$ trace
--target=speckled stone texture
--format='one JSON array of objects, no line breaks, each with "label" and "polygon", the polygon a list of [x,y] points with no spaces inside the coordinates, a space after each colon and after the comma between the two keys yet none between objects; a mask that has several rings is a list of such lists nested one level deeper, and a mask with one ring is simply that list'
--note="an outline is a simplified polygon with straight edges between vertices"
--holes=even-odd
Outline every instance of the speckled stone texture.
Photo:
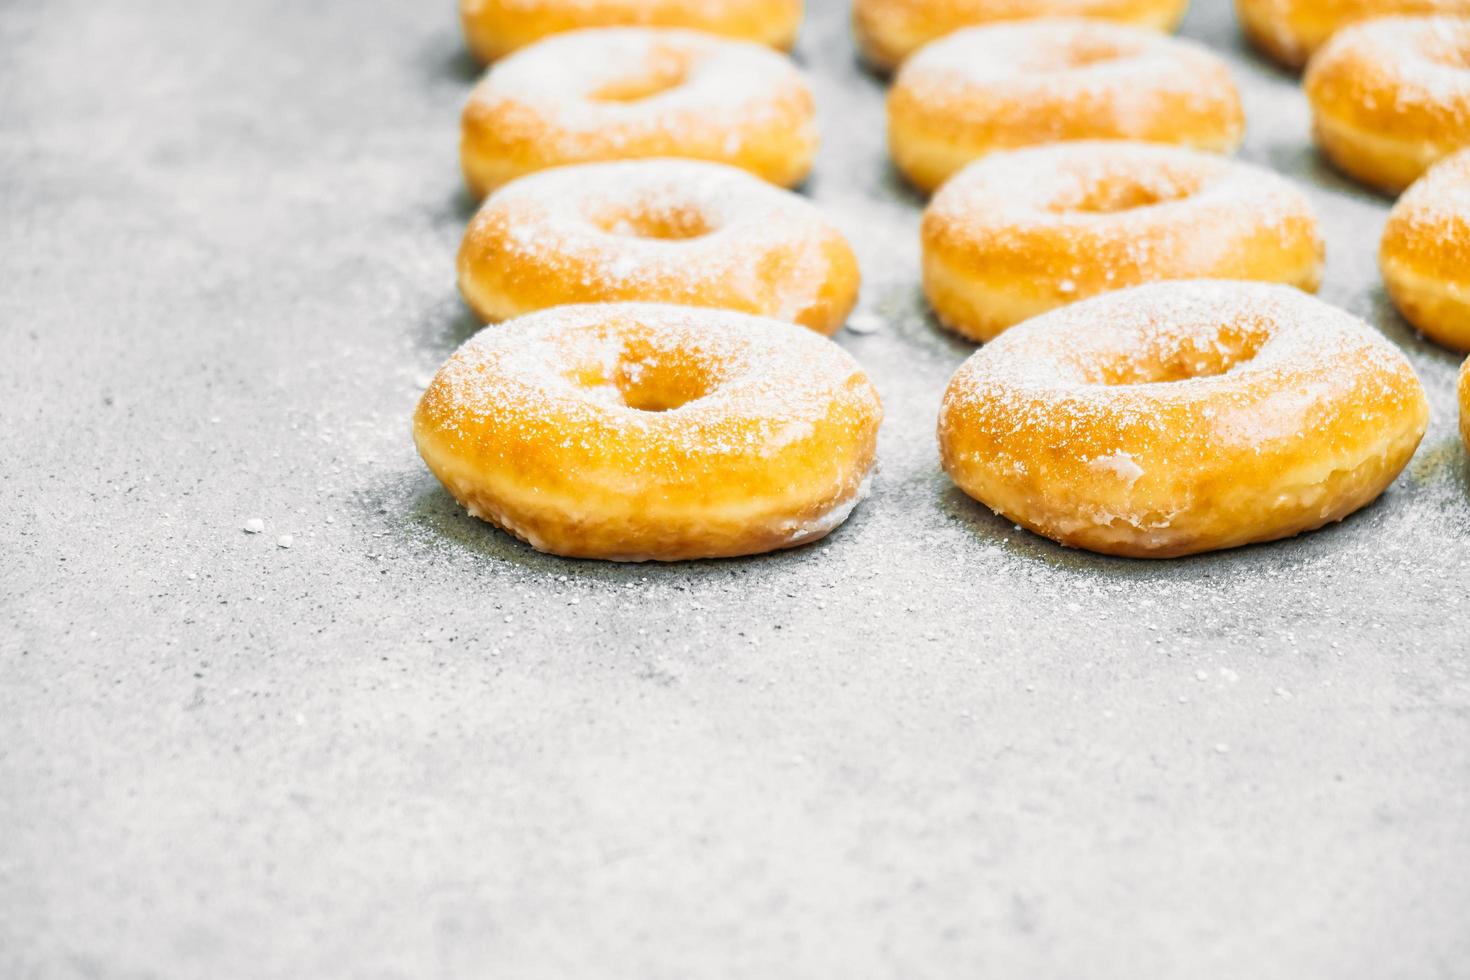
[{"label": "speckled stone texture", "polygon": [[1307,181],[1331,242],[1325,298],[1367,317],[1408,352],[1431,394],[1435,420],[1418,457],[1383,501],[1341,525],[1296,541],[1158,565],[1072,554],[1012,528],[949,487],[937,464],[933,422],[945,379],[972,348],[937,330],[917,292],[917,201],[884,162],[880,82],[857,67],[841,3],[814,0],[798,55],[814,73],[827,142],[808,190],[849,232],[867,273],[863,308],[883,329],[839,341],[868,367],[888,406],[875,496],[824,544],[765,558],[663,567],[576,563],[539,555],[460,513],[413,454],[407,419],[431,371],[476,327],[453,292],[452,256],[471,206],[458,188],[457,111],[477,70],[462,51],[449,1],[14,0],[0,5],[0,818],[0,977],[1077,977],[1426,978],[1470,975],[1470,682],[1467,678],[1470,477],[1453,428],[1453,356],[1415,337],[1385,301],[1374,257],[1387,202],[1334,177],[1313,153],[1296,84],[1242,50],[1225,0],[1198,0],[1184,31],[1234,59],[1251,123],[1244,155]]}]

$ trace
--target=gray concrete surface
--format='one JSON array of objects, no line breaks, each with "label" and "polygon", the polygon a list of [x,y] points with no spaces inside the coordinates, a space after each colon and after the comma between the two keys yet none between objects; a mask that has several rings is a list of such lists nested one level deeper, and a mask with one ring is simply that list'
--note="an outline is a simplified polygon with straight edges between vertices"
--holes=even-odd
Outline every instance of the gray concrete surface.
[{"label": "gray concrete surface", "polygon": [[799,53],[816,75],[827,141],[811,191],[850,231],[868,276],[864,302],[886,329],[840,339],[870,370],[888,405],[877,494],[825,544],[756,560],[626,568],[542,557],[459,513],[414,457],[407,419],[422,383],[473,326],[453,292],[451,258],[468,211],[456,174],[457,109],[475,72],[461,51],[450,3],[187,0],[13,0],[0,6],[0,718],[0,977],[36,977],[1445,977],[1470,975],[1470,687],[1466,666],[1470,517],[1465,456],[1452,435],[1452,356],[1414,337],[1384,301],[1373,256],[1386,202],[1348,186],[1316,161],[1295,84],[1241,50],[1224,0],[1198,0],[1185,30],[1235,58],[1252,125],[1246,155],[1307,181],[1331,239],[1326,297],[1368,317],[1408,351],[1431,393],[1435,421],[1418,458],[1383,501],[1342,525],[1296,541],[1164,565],[1069,553],[1011,528],[951,489],[938,469],[931,427],[945,378],[970,350],[927,320],[916,287],[916,204],[885,168],[879,83],[855,68],[843,8],[815,0]]}]

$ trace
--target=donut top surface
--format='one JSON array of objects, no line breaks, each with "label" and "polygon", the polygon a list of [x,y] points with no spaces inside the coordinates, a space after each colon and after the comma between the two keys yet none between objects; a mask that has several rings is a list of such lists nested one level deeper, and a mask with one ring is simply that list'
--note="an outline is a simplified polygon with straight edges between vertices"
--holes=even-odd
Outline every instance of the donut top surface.
[{"label": "donut top surface", "polygon": [[1309,437],[1331,440],[1340,426],[1358,427],[1377,413],[1423,398],[1418,381],[1404,356],[1362,321],[1290,287],[1260,283],[1202,280],[1147,285],[1095,297],[1022,323],[982,348],[957,374],[945,399],[961,399],[984,413],[1008,419],[1018,433],[1036,432],[1038,454],[1053,452],[1049,442],[1059,426],[1074,434],[1076,448],[1105,455],[1119,444],[1165,447],[1177,463],[1206,459],[1220,447],[1264,449],[1268,444]]},{"label": "donut top surface", "polygon": [[1201,232],[1245,223],[1283,237],[1296,233],[1301,222],[1315,223],[1307,198],[1289,181],[1259,166],[1207,153],[1164,145],[1119,141],[1079,141],[991,154],[956,175],[934,196],[923,218],[924,235],[937,243],[977,242],[1019,246],[1042,237],[1060,254],[1093,247],[1103,233],[1124,252],[1110,255],[1113,261],[1124,261],[1129,268],[1151,266],[1155,258],[1194,259],[1173,264],[1206,268],[1215,250],[1231,247],[1229,237]]},{"label": "donut top surface", "polygon": [[1135,87],[1142,98],[1150,88],[1201,89],[1201,100],[1211,97],[1201,82],[1200,73],[1229,76],[1224,61],[1200,45],[1141,28],[1082,18],[1043,18],[962,28],[926,46],[905,62],[897,80],[925,101],[967,102],[973,98],[978,84],[1000,97],[1009,94],[1022,97],[1063,92],[1082,99],[1089,89],[1112,91],[1123,85]]},{"label": "donut top surface", "polygon": [[1146,216],[1148,209],[1208,193],[1228,206],[1250,200],[1254,209],[1261,185],[1279,191],[1279,209],[1287,212],[1301,196],[1289,181],[1264,168],[1218,155],[1168,145],[1126,141],[1074,141],[994,153],[968,166],[933,197],[931,209],[942,214],[954,213],[956,221],[1002,214],[1007,221],[1023,218],[1058,226],[1074,222],[1093,222]]},{"label": "donut top surface", "polygon": [[1422,120],[1429,136],[1470,132],[1470,17],[1423,16],[1415,17],[1384,17],[1355,23],[1338,32],[1309,64],[1306,80],[1308,91],[1315,99],[1350,108],[1353,114],[1399,135],[1407,113]]},{"label": "donut top surface", "polygon": [[964,26],[1052,17],[1082,17],[1141,23],[1160,28],[1172,26],[1181,17],[1188,0],[854,0],[853,15],[860,37],[869,54],[887,65],[902,61],[913,49]]},{"label": "donut top surface", "polygon": [[497,128],[530,127],[539,138],[556,139],[544,129],[548,121],[564,132],[635,131],[640,128],[675,130],[713,118],[729,123],[748,115],[772,112],[770,93],[807,105],[811,97],[806,81],[790,59],[763,46],[682,29],[636,28],[601,28],[560,33],[518,51],[493,66],[472,93],[465,113],[493,112]]},{"label": "donut top surface", "polygon": [[[711,465],[770,455],[809,437],[817,424],[866,432],[878,410],[877,394],[857,363],[836,344],[792,324],[725,311],[652,304],[621,303],[562,307],[529,315],[482,331],[462,346],[441,369],[421,401],[419,414],[452,440],[456,431],[473,441],[494,440],[481,450],[501,452],[547,440],[587,460],[622,458],[631,444],[655,456],[641,461],[675,483],[698,481]],[[562,445],[574,431],[577,445]]]},{"label": "donut top surface", "polygon": [[1441,161],[1402,195],[1391,213],[1385,232],[1384,244],[1398,257],[1409,260],[1426,272],[1437,273],[1461,282],[1470,280],[1470,148]]},{"label": "donut top surface", "polygon": [[[702,280],[714,276],[800,282],[800,271],[782,267],[783,276],[767,276],[749,260],[750,247],[767,243],[773,247],[814,236],[836,234],[827,220],[808,200],[727,165],[690,160],[654,159],[555,168],[514,181],[494,193],[478,220],[491,220],[503,229],[507,263],[533,259],[541,270],[563,264],[569,274],[601,277],[598,286],[636,286],[641,282],[658,282],[682,271]],[[826,274],[819,254],[788,249],[780,254],[789,262],[808,263],[812,278]],[[810,302],[809,289],[787,303],[794,311]],[[605,257],[605,261],[584,262],[588,255]]]}]

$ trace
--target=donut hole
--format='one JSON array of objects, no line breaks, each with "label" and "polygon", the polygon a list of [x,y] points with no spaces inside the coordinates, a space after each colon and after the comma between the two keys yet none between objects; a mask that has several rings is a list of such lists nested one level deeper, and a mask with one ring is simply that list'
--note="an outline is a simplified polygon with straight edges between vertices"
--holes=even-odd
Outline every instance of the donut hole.
[{"label": "donut hole", "polygon": [[606,212],[595,217],[592,222],[604,232],[615,235],[645,239],[673,241],[695,239],[711,233],[715,227],[707,214],[700,208],[668,203],[645,203],[633,207]]},{"label": "donut hole", "polygon": [[1214,333],[1196,333],[1152,338],[1141,348],[1096,359],[1097,375],[1091,381],[1110,386],[1166,384],[1220,376],[1252,361],[1269,340],[1269,334],[1261,325],[1247,324],[1221,324]]},{"label": "donut hole", "polygon": [[709,395],[716,386],[717,380],[702,361],[688,352],[656,348],[644,342],[632,340],[609,362],[592,361],[576,365],[568,375],[570,380],[600,401],[642,412],[659,413],[675,410]]},{"label": "donut hole", "polygon": [[1075,188],[1052,201],[1050,209],[1057,213],[1114,214],[1163,204],[1184,199],[1195,193],[1198,188],[1197,182],[1172,177],[1168,175],[1120,175],[1108,179],[1079,183]]},{"label": "donut hole", "polygon": [[588,93],[588,98],[595,102],[616,103],[636,103],[661,95],[685,84],[689,77],[692,65],[688,56],[673,51],[658,51],[647,62],[633,71],[607,82]]},{"label": "donut hole", "polygon": [[1102,63],[1116,61],[1135,52],[1121,50],[1116,43],[1095,38],[1077,37],[1057,52],[1057,67],[1064,69],[1082,69]]}]

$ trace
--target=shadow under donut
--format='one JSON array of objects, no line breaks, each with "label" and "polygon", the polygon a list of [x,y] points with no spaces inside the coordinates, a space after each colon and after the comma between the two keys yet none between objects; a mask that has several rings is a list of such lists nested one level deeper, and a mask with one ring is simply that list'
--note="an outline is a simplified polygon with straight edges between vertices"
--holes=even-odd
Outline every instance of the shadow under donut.
[{"label": "shadow under donut", "polygon": [[1073,572],[1105,575],[1137,582],[1196,581],[1212,578],[1259,575],[1265,561],[1287,566],[1344,547],[1339,536],[1356,534],[1363,520],[1376,513],[1381,515],[1393,490],[1343,520],[1294,537],[1246,545],[1237,548],[1164,559],[1133,558],[1101,554],[1065,546],[1016,525],[951,484],[942,493],[940,505],[944,514],[1007,554]]},{"label": "shadow under donut", "polygon": [[670,562],[625,562],[563,557],[541,552],[493,523],[472,516],[431,475],[425,474],[422,489],[417,493],[408,511],[411,524],[468,555],[510,563],[541,574],[560,575],[618,583],[636,579],[683,575],[693,571],[741,576],[747,573],[769,575],[779,563],[817,556],[821,552],[841,545],[841,534],[856,519],[851,519],[821,539],[793,549],[778,550],[755,555]]}]

